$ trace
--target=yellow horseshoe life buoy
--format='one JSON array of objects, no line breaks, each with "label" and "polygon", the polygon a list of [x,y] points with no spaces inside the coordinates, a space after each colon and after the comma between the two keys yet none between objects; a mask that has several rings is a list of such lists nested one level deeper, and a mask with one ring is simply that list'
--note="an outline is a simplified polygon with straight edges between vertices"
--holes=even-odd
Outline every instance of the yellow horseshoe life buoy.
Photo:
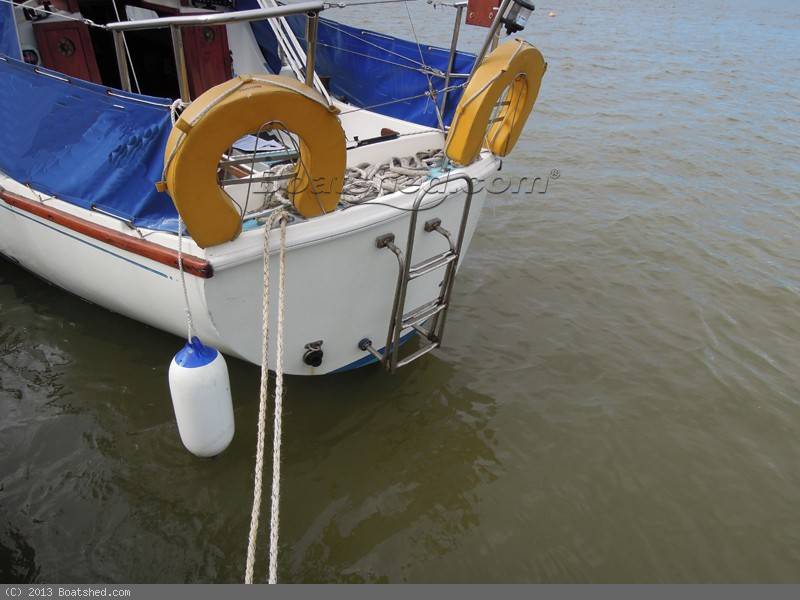
[{"label": "yellow horseshoe life buoy", "polygon": [[[449,159],[464,165],[472,163],[477,157],[485,141],[487,146],[495,155],[506,156],[514,147],[522,131],[538,95],[546,64],[540,51],[525,41],[516,39],[505,43],[490,53],[476,69],[459,102],[446,140],[445,151]],[[489,123],[494,108],[507,87],[508,93],[494,123]]]},{"label": "yellow horseshoe life buoy", "polygon": [[343,183],[346,160],[345,134],[337,117],[338,111],[327,103],[315,90],[287,77],[254,75],[238,77],[211,88],[195,100],[181,115],[169,136],[165,153],[165,180],[161,185],[169,194],[195,242],[203,248],[223,243],[236,238],[241,230],[241,213],[230,197],[218,184],[217,169],[221,155],[238,139],[245,135],[262,129],[268,121],[267,127],[286,129],[299,137],[300,156],[294,179],[289,183],[289,192],[295,207],[303,216],[311,217],[333,210],[338,202]]}]

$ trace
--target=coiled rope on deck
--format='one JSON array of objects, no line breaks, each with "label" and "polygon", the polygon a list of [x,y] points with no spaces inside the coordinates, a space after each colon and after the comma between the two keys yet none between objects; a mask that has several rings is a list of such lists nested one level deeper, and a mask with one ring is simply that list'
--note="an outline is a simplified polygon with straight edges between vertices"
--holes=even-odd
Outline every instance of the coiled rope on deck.
[{"label": "coiled rope on deck", "polygon": [[[346,169],[340,201],[343,208],[363,203],[384,195],[403,190],[413,194],[425,181],[430,180],[432,171],[442,163],[443,157],[442,151],[431,150],[417,153],[413,156],[393,157],[381,163],[360,163]],[[257,175],[274,177],[276,180],[263,182],[258,193],[266,195],[264,201],[253,209],[257,211],[280,206],[292,211],[292,204],[288,190],[288,181],[295,168],[293,163],[277,164],[262,171],[258,170]]]},{"label": "coiled rope on deck", "polygon": [[408,189],[415,190],[431,177],[431,170],[441,164],[442,156],[441,151],[417,152],[414,156],[402,157],[394,157],[380,164],[363,163],[347,168],[341,198],[341,202],[346,205],[358,204],[375,198],[382,195]]},{"label": "coiled rope on deck", "polygon": [[249,536],[245,577],[245,584],[252,584],[254,569],[262,499],[264,451],[265,447],[269,370],[269,322],[270,266],[269,248],[271,232],[277,222],[280,227],[278,289],[278,304],[276,340],[276,374],[273,437],[272,474],[268,583],[273,584],[277,583],[277,568],[278,556],[282,420],[283,371],[283,337],[285,294],[285,249],[287,213],[281,210],[271,214],[265,223],[263,269],[263,304],[262,319],[263,327],[261,377],[256,460],[254,475],[254,493]]}]

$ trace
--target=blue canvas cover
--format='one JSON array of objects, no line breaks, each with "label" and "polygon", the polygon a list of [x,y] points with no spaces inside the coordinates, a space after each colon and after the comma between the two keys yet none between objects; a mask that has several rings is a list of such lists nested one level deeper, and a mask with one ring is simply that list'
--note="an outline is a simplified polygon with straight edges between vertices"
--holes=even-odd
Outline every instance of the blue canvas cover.
[{"label": "blue canvas cover", "polygon": [[11,5],[4,2],[0,2],[0,54],[14,58],[21,58],[19,48],[13,14],[13,9]]},{"label": "blue canvas cover", "polygon": [[[116,91],[21,62],[10,5],[0,1],[0,57],[0,88],[0,171],[33,188],[82,207],[106,212],[145,228],[177,232],[178,215],[169,195],[157,191],[154,184],[162,178],[164,148],[171,129],[170,100]],[[395,99],[424,94],[428,89],[428,76],[418,70],[420,62],[445,72],[449,54],[445,49],[422,46],[423,60],[417,44],[324,20],[320,20],[317,62],[321,75],[330,76],[332,92],[361,107],[377,106],[374,111],[430,126],[438,126],[432,100],[423,97],[393,103]],[[266,60],[276,72],[280,67],[276,41],[269,26],[263,22],[252,25]],[[455,62],[455,72],[468,73],[475,57],[459,52]],[[451,92],[445,120],[449,122],[461,93]],[[300,38],[304,32],[304,16],[289,19]],[[238,0],[239,9],[258,7],[256,0]],[[444,83],[442,76],[432,76],[432,86],[440,91]]]},{"label": "blue canvas cover", "polygon": [[177,213],[169,196],[156,190],[155,183],[161,179],[164,151],[171,128],[170,100],[115,91],[86,81],[71,79],[67,82],[62,75],[12,59],[0,60],[0,170],[35,189],[88,209],[93,207],[130,221],[137,226],[177,232]]},{"label": "blue canvas cover", "polygon": [[[315,66],[319,75],[331,78],[330,87],[331,93],[358,107],[371,107],[376,112],[432,127],[439,127],[433,100],[420,96],[429,90],[428,76],[420,68],[421,64],[441,73],[430,77],[430,83],[436,92],[440,104],[449,58],[449,49],[427,46],[320,18],[318,29],[318,41]],[[280,67],[277,41],[268,23],[252,23],[252,28],[270,69],[277,71]],[[475,59],[473,54],[458,52],[455,59],[454,73],[469,74]],[[456,106],[461,96],[461,88],[450,92],[443,117],[445,125],[450,124]],[[304,44],[305,28],[305,16],[295,16],[287,19],[296,35]],[[258,0],[237,0],[237,10],[259,8]],[[450,85],[464,84],[465,78],[452,78]]]}]

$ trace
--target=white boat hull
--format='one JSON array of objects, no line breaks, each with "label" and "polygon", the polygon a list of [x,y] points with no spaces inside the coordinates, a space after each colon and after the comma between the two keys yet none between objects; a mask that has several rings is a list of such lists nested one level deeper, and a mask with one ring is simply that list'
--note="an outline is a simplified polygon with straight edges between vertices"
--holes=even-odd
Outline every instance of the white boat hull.
[{"label": "white boat hull", "polygon": [[[301,375],[324,374],[373,362],[371,355],[357,346],[360,339],[369,338],[377,350],[385,346],[398,272],[397,258],[389,250],[376,247],[376,237],[393,232],[397,245],[405,252],[411,213],[406,210],[413,202],[413,194],[393,201],[395,208],[374,202],[288,226],[286,256],[285,373]],[[187,334],[183,295],[177,269],[0,201],[0,252],[41,277],[93,303],[146,324],[180,336]],[[260,365],[262,341],[263,229],[245,232],[233,242],[202,251],[189,240],[184,240],[185,253],[208,260],[215,270],[212,277],[185,276],[195,331],[203,341],[229,355]],[[441,235],[423,232],[424,222],[438,216],[445,228],[457,233],[466,195],[464,186],[441,203],[442,193],[432,193],[424,200],[417,224],[414,263],[447,250],[447,243]],[[144,234],[149,241],[175,249],[177,237],[163,232],[135,231],[111,218],[50,198],[44,198],[0,174],[0,187],[69,214],[137,238]],[[443,268],[410,282],[405,307],[406,312],[438,297],[444,274]],[[279,233],[275,231],[270,249],[271,273],[270,347],[275,349]],[[479,184],[472,202],[461,255],[462,259],[471,240],[486,196]],[[497,168],[498,160],[488,155],[462,172],[479,182]],[[320,367],[311,367],[303,361],[306,344],[322,341],[323,359]],[[275,369],[275,352],[270,352],[270,369]]]}]

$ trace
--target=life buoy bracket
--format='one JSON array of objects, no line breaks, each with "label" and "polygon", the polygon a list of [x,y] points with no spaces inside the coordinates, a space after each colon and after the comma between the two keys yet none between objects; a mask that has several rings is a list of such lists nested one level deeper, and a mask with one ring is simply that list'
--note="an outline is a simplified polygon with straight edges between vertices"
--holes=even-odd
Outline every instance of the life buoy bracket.
[{"label": "life buoy bracket", "polygon": [[[504,43],[487,55],[475,71],[465,89],[455,112],[454,118],[445,143],[445,152],[450,159],[457,163],[465,165],[472,163],[478,156],[484,144],[497,156],[506,156],[514,147],[534,106],[547,65],[540,51],[523,40],[515,39]],[[506,89],[509,90],[494,122],[490,123],[494,109]]]}]

